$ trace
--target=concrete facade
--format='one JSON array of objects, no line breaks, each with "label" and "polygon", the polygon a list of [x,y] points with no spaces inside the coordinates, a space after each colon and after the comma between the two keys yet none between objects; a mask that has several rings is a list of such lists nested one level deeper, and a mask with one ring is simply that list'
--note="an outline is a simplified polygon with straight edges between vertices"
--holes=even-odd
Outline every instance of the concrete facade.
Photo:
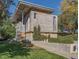
[{"label": "concrete facade", "polygon": [[[58,19],[57,16],[52,14],[50,9],[46,9],[41,7],[37,7],[35,5],[34,6],[31,4],[31,6],[27,4],[27,5],[25,4],[23,5],[22,6],[24,6],[25,9],[24,10],[25,11],[24,14],[22,14],[22,16],[20,16],[21,18],[20,18],[20,21],[17,22],[17,24],[16,24],[16,37],[20,36],[21,37],[22,36],[22,37],[25,37],[25,33],[26,33],[26,37],[27,39],[31,39],[32,41],[33,37],[32,36],[33,36],[33,31],[35,26],[37,27],[39,25],[41,30],[41,34],[46,36],[50,35],[51,37],[53,37],[53,38],[57,38],[57,34],[56,33],[58,32]],[[16,11],[15,15],[16,14],[15,17],[14,17],[16,21],[19,17],[17,16],[18,14],[17,14],[19,11]],[[21,5],[20,4],[18,8],[21,8]],[[26,24],[23,24],[23,23],[26,23]],[[20,34],[18,34],[19,32]],[[25,6],[27,6],[25,7]],[[24,16],[26,16],[24,17]],[[27,18],[27,17],[29,17]],[[19,9],[18,9],[19,10]],[[23,13],[23,12],[22,13]],[[26,14],[26,15],[25,14]],[[26,21],[27,20],[27,21]]]},{"label": "concrete facade", "polygon": [[[57,26],[58,24],[57,24],[57,16],[56,15],[52,15],[52,14],[46,14],[47,13],[37,12],[37,11],[32,11],[30,12],[30,15],[26,23],[26,32],[33,32],[34,26],[38,26],[39,24],[40,28],[41,28],[41,32],[44,32],[42,34],[47,36],[47,35],[50,35],[51,37],[57,38],[57,34],[52,34],[53,32],[57,32],[58,31],[57,28],[58,26]],[[19,23],[18,22],[16,27],[17,27],[17,30],[18,32],[25,32],[25,25],[23,25],[23,23],[20,20]],[[32,39],[32,36],[29,35],[28,33],[26,34],[27,39],[29,37],[29,39]],[[46,33],[46,32],[49,32],[49,33]],[[54,19],[55,16],[55,19]],[[29,33],[32,34],[32,33]],[[35,14],[37,14],[35,15]],[[34,18],[35,17],[35,18]],[[46,33],[46,34],[45,34]],[[30,38],[31,37],[31,38]]]},{"label": "concrete facade", "polygon": [[[41,32],[57,32],[58,31],[57,28],[57,16],[56,15],[41,13],[43,12],[31,11],[30,16],[31,14],[30,18],[31,22],[29,23],[31,23],[30,27],[31,25],[30,31],[33,31],[34,26],[38,26],[38,24],[41,28]],[[36,18],[34,18],[35,14],[34,16],[34,12],[36,14]],[[54,18],[55,16],[55,20]]]}]

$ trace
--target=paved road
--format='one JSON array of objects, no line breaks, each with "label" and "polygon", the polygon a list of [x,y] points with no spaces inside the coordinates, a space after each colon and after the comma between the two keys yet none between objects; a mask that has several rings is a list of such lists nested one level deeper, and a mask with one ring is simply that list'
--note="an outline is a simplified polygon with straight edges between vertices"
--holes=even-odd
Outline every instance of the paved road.
[{"label": "paved road", "polygon": [[72,57],[77,57],[77,55],[76,54],[72,54],[72,56],[70,53],[70,44],[65,44],[53,43],[48,43],[41,41],[32,41],[33,44],[42,48],[43,48],[52,53],[56,53],[57,54],[68,58],[69,59],[71,58],[69,57],[74,56]]}]

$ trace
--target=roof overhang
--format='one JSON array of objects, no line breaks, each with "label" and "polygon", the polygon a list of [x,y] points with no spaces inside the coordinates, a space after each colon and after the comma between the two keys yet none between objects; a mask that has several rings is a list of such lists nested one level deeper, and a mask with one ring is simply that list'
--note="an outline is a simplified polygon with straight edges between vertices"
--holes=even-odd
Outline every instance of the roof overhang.
[{"label": "roof overhang", "polygon": [[21,7],[26,8],[28,8],[26,7],[33,9],[31,10],[35,10],[48,13],[52,13],[53,11],[53,9],[43,6],[36,4],[28,2],[19,2],[19,4],[18,8],[23,8]]},{"label": "roof overhang", "polygon": [[21,10],[25,12],[23,13],[27,13],[26,14],[30,11],[33,10],[45,13],[51,14],[53,11],[53,9],[43,6],[32,3],[28,2],[22,2],[20,1],[17,6],[16,10],[12,18],[17,18],[15,20],[18,18]]}]

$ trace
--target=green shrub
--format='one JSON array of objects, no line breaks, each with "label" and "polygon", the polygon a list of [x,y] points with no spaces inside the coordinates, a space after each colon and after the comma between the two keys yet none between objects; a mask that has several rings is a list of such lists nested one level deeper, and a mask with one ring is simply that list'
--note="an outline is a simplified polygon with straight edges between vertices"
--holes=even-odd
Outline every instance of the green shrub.
[{"label": "green shrub", "polygon": [[52,38],[48,39],[48,42],[53,43],[59,42],[58,41],[58,39],[56,38]]},{"label": "green shrub", "polygon": [[36,27],[34,27],[33,36],[33,40],[41,41],[46,39],[48,38],[44,35],[41,35],[40,29],[41,30],[40,26],[38,24],[38,28]]},{"label": "green shrub", "polygon": [[38,24],[38,27],[34,27],[33,36],[33,40],[41,40],[41,35],[40,30],[40,26]]},{"label": "green shrub", "polygon": [[48,39],[50,40],[50,35],[48,35]]},{"label": "green shrub", "polygon": [[38,28],[34,27],[33,35],[33,39],[35,40],[39,39],[37,37],[37,29]]},{"label": "green shrub", "polygon": [[74,41],[74,40],[72,36],[73,35],[69,35],[65,36],[58,36],[58,40],[60,40],[60,43],[73,43]]},{"label": "green shrub", "polygon": [[73,37],[76,42],[78,39],[78,34],[74,34]]},{"label": "green shrub", "polygon": [[48,42],[58,43],[62,43],[69,44],[74,42],[74,37],[73,39],[72,35],[60,36],[59,34],[58,38],[52,38],[48,39]]},{"label": "green shrub", "polygon": [[16,31],[15,26],[13,26],[13,24],[9,21],[11,20],[7,20],[3,21],[0,31],[1,35],[1,36],[7,39],[11,39],[15,37]]},{"label": "green shrub", "polygon": [[48,38],[44,35],[41,35],[41,40],[46,40]]}]

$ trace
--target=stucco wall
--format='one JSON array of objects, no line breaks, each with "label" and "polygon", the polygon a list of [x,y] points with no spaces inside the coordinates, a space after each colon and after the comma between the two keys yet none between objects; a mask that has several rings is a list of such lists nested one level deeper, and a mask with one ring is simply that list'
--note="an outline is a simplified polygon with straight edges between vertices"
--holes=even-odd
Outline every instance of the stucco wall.
[{"label": "stucco wall", "polygon": [[[57,31],[58,26],[57,17],[56,15],[48,14],[40,12],[35,11],[31,11],[28,19],[26,23],[26,32],[28,32],[33,31],[34,27],[34,26],[38,26],[39,25],[41,29],[41,32],[49,32],[51,32],[47,34],[43,33],[43,35],[49,35],[49,34],[51,35],[49,36],[56,38],[57,38],[57,34],[53,34],[53,33],[52,32],[57,32],[58,30]],[[25,25],[22,24],[22,21],[19,21],[16,26],[17,28],[16,32],[25,32]],[[31,38],[32,40],[32,35],[31,34],[27,34],[27,38]],[[34,18],[34,13],[36,13],[36,18]],[[55,20],[54,18],[55,15]],[[52,34],[51,34],[50,33],[52,33]]]},{"label": "stucco wall", "polygon": [[[40,25],[41,29],[41,32],[57,32],[57,26],[58,28],[57,24],[58,26],[57,21],[57,16],[54,15],[50,14],[40,13],[42,12],[31,11],[30,15],[31,23],[31,31],[33,31],[34,26],[36,26]],[[53,22],[53,15],[54,16],[56,17],[55,22]],[[36,18],[34,18],[34,13],[36,13]],[[54,23],[55,26],[53,28],[53,23]]]}]

